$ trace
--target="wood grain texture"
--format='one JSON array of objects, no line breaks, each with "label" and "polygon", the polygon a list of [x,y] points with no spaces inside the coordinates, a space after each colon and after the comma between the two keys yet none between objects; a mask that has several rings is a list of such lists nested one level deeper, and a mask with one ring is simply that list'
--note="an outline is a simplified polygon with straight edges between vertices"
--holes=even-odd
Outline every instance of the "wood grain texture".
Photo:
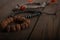
[{"label": "wood grain texture", "polygon": [[57,19],[56,15],[41,15],[39,20],[33,32],[32,33],[32,34],[29,40],[53,40],[57,39],[55,40],[59,39],[56,37],[59,37],[55,35],[58,34],[57,31],[58,27],[59,19]]},{"label": "wood grain texture", "polygon": [[[32,32],[32,30],[34,26],[37,19],[37,17],[36,18],[33,18],[31,19],[31,25],[30,25],[30,28],[27,29],[26,30],[23,30],[19,32],[2,33],[0,32],[0,40],[4,40],[5,38],[6,40],[27,40],[28,37],[30,38],[28,40],[60,40],[60,11],[56,13],[56,15],[47,15],[43,13],[40,17],[37,24],[36,25],[34,29],[33,32]],[[21,5],[21,4],[27,3],[26,0],[0,0],[0,20],[4,19],[7,16],[11,14],[10,12],[11,12],[12,9],[16,6],[17,3]],[[51,8],[51,11],[49,10],[50,9],[50,6],[48,8],[47,7],[45,8],[46,10],[45,11],[47,11],[48,13],[51,13],[52,12],[52,13],[55,13],[55,10],[54,9],[55,7]],[[36,2],[39,2],[41,3],[47,0],[43,0],[41,1],[41,0],[36,0],[34,2],[36,1]],[[60,0],[58,1],[59,2],[58,5],[59,5],[59,8],[60,8],[60,4],[59,3],[60,3]],[[30,34],[30,37],[29,37]],[[53,10],[52,9],[53,9]],[[60,10],[60,9],[59,10]],[[32,32],[32,33],[31,32]],[[31,33],[31,34],[30,33]]]}]

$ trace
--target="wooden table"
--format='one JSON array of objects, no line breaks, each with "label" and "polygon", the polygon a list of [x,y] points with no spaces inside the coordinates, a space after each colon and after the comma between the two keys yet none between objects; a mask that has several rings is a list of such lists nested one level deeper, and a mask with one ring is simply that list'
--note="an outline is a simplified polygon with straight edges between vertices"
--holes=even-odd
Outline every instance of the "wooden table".
[{"label": "wooden table", "polygon": [[[60,14],[59,14],[60,12],[57,12],[57,14],[56,15],[46,15],[46,14],[42,14],[43,15],[37,16],[37,17],[31,18],[31,24],[30,24],[30,27],[28,29],[26,29],[19,32],[9,32],[9,33],[2,33],[2,32],[0,32],[0,40],[60,40],[60,18],[59,18],[60,17]],[[13,0],[13,1],[12,0],[10,2],[8,2],[9,3],[4,5],[4,7],[2,6],[0,7],[0,18],[1,20],[7,16],[9,15],[12,8],[14,8],[16,5],[17,2]],[[14,1],[14,2],[13,1]]]}]

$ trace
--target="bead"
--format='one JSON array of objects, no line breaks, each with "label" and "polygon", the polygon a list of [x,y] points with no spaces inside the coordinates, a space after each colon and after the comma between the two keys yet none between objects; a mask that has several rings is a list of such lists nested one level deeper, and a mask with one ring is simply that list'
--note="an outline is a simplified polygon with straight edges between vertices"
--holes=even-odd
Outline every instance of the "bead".
[{"label": "bead", "polygon": [[21,31],[21,25],[20,24],[16,24],[16,29],[17,31]]}]

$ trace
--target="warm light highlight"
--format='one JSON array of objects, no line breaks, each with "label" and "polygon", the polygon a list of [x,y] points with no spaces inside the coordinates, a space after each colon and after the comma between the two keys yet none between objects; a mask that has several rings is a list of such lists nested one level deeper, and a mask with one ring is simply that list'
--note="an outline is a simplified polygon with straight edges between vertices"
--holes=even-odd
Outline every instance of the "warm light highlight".
[{"label": "warm light highlight", "polygon": [[51,3],[56,3],[58,1],[56,0],[51,0]]},{"label": "warm light highlight", "polygon": [[33,2],[33,0],[26,0],[29,2]]}]

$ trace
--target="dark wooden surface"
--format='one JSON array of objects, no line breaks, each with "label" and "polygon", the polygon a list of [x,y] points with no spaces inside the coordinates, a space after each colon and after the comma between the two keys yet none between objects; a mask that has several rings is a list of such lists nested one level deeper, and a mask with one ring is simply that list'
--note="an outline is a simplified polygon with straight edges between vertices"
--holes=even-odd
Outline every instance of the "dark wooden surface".
[{"label": "dark wooden surface", "polygon": [[[21,31],[19,32],[14,32],[4,33],[0,32],[0,40],[6,40],[4,39],[9,40],[60,40],[60,10],[57,12],[56,13],[56,15],[48,15],[44,14],[45,12],[46,14],[46,11],[49,12],[47,11],[49,10],[45,10],[44,12],[43,10],[44,13],[41,15],[33,18],[31,19],[31,23],[29,28]],[[14,0],[5,0],[7,1],[1,0],[3,1],[0,1],[1,2],[0,7],[0,20],[4,19],[6,16],[10,15],[11,9],[15,7],[17,3],[21,3],[20,2],[19,0],[18,1]],[[53,11],[50,10],[50,12],[54,13],[56,10],[55,7]],[[44,9],[50,9],[52,7],[48,6]],[[23,1],[22,3],[24,3]]]}]

